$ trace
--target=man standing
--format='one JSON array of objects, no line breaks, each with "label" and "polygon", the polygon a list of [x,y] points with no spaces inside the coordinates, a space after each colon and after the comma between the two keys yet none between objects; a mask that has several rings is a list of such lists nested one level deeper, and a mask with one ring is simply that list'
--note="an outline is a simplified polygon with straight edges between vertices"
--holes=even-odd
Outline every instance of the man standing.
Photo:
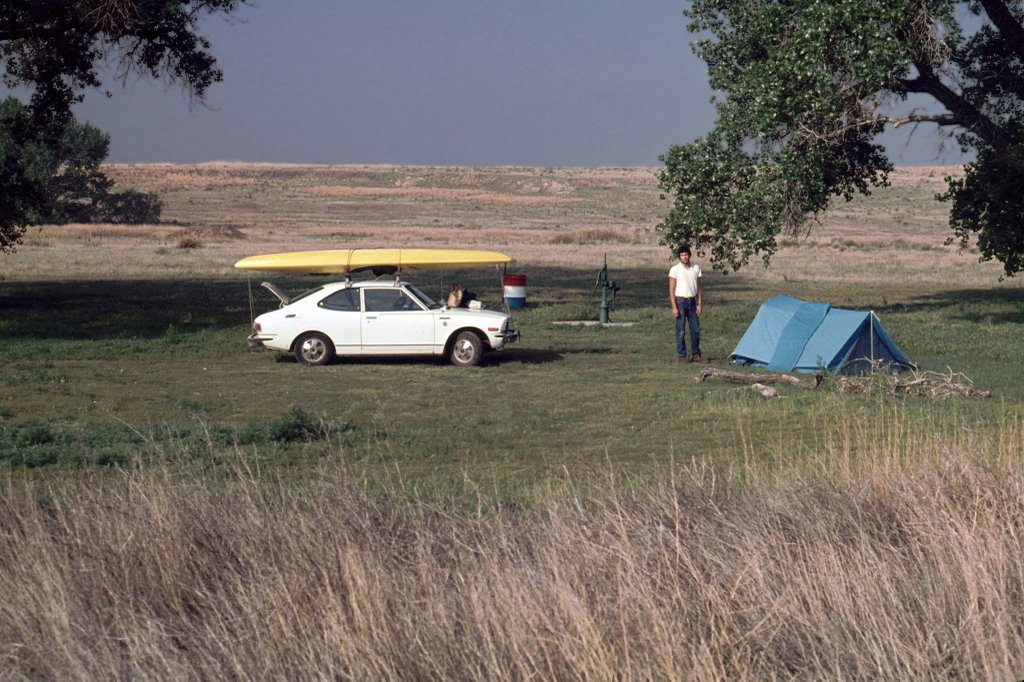
[{"label": "man standing", "polygon": [[676,343],[679,363],[686,362],[687,353],[683,326],[689,325],[692,352],[689,362],[701,362],[699,317],[702,310],[701,270],[699,266],[690,262],[691,252],[689,245],[684,244],[678,248],[678,262],[669,271],[669,295],[674,317],[676,318]]}]

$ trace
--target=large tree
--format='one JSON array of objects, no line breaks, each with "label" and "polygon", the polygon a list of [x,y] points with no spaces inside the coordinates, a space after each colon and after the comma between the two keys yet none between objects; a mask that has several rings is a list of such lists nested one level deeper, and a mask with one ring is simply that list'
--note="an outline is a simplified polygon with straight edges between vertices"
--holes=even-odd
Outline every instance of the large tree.
[{"label": "large tree", "polygon": [[755,256],[771,259],[780,232],[803,232],[832,202],[885,185],[893,167],[875,138],[889,126],[917,125],[938,126],[975,157],[962,179],[952,179],[943,198],[951,203],[951,237],[965,245],[976,236],[982,259],[1001,261],[1008,276],[1024,269],[1024,64],[1024,12],[1021,0],[871,0],[694,0],[685,11],[696,39],[693,51],[705,61],[716,96],[717,122],[711,133],[691,144],[671,147],[662,157],[661,188],[673,198],[672,209],[659,227],[667,244],[688,242],[707,252],[716,267],[738,269]]},{"label": "large tree", "polygon": [[[134,74],[163,79],[182,86],[194,100],[201,101],[210,85],[223,79],[207,39],[199,33],[199,20],[207,15],[229,15],[246,0],[1,0],[0,5],[0,60],[3,64],[3,83],[9,87],[24,87],[31,91],[28,109],[31,119],[11,134],[20,139],[10,140],[7,149],[15,149],[27,139],[34,145],[57,149],[64,143],[67,132],[74,124],[71,107],[88,89],[101,86],[100,67],[113,64],[116,78],[125,79]],[[26,224],[45,207],[47,188],[33,182],[24,160],[6,154],[0,163],[0,252],[9,251],[19,240]]]},{"label": "large tree", "polygon": [[12,192],[11,197],[22,197],[20,210],[29,224],[64,224],[70,222],[150,223],[159,221],[160,203],[157,195],[134,191],[112,192],[113,182],[100,169],[107,156],[110,140],[108,135],[90,124],[77,122],[73,117],[64,124],[58,134],[50,127],[39,128],[33,124],[31,110],[15,98],[9,97],[0,102],[0,157],[6,169],[0,176],[15,180],[26,189],[21,192]]}]

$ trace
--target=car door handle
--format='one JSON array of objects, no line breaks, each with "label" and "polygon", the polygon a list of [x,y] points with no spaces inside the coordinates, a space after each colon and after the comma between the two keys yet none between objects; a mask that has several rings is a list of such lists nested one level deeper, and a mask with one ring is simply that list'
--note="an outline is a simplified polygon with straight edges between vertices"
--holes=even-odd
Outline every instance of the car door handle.
[{"label": "car door handle", "polygon": [[368,316],[364,318],[368,321],[377,319],[377,316]]}]

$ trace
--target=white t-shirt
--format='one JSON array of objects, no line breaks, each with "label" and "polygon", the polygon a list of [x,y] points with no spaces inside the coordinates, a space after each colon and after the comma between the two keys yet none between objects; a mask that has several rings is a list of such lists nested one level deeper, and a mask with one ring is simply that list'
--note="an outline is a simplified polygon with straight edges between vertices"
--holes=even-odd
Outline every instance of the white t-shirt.
[{"label": "white t-shirt", "polygon": [[676,263],[670,270],[669,277],[674,278],[676,283],[675,288],[675,297],[692,298],[697,296],[699,280],[702,276],[700,266],[692,263],[689,267],[685,267],[680,263]]}]

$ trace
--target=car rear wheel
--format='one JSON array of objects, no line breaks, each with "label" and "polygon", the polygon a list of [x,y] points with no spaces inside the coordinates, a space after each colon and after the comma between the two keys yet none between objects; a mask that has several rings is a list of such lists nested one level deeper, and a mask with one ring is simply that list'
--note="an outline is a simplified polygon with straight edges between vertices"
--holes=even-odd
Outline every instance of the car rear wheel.
[{"label": "car rear wheel", "polygon": [[452,364],[459,366],[473,366],[477,365],[481,362],[483,354],[483,346],[481,341],[477,335],[471,332],[466,331],[459,334],[456,338],[451,348],[449,357]]},{"label": "car rear wheel", "polygon": [[335,353],[334,346],[330,339],[323,334],[316,332],[311,332],[303,335],[295,342],[294,353],[297,360],[304,364],[316,366],[328,364],[334,359]]}]

